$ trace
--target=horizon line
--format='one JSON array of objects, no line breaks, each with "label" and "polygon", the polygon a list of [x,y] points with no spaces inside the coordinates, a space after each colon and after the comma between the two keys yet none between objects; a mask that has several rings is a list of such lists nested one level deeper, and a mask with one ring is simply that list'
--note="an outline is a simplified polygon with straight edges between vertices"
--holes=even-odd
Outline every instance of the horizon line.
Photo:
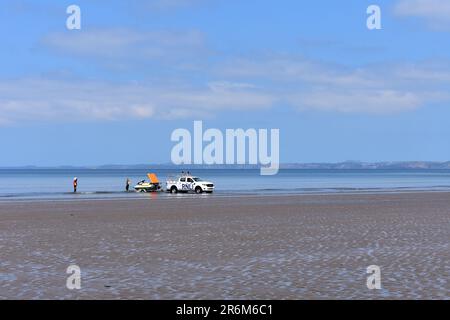
[{"label": "horizon line", "polygon": [[[178,165],[171,163],[153,163],[147,164],[139,163],[137,164],[111,164],[89,165],[31,165],[9,166],[0,166],[0,169],[109,169],[120,168],[124,169],[129,168],[137,168],[141,169],[153,167],[187,168],[206,169],[216,168],[243,169],[261,168],[261,164],[186,164]],[[411,168],[419,168],[425,165],[445,165],[450,169],[450,160],[443,161],[423,160],[378,161],[369,161],[347,160],[346,161],[334,162],[288,162],[280,163],[280,168],[287,167],[301,166],[305,167],[322,166],[343,166],[347,165],[354,166],[363,166],[367,168],[375,166],[409,166]]]}]

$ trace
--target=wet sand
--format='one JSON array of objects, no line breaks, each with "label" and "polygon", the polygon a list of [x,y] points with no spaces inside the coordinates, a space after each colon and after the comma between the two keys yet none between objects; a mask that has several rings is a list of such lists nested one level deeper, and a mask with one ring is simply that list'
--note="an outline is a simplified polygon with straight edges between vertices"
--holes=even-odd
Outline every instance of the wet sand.
[{"label": "wet sand", "polygon": [[[450,193],[406,193],[402,194],[377,194],[254,196],[231,197],[199,196],[150,197],[145,200],[129,200],[34,202],[0,203],[0,299],[276,299],[450,299]],[[366,268],[370,265],[381,266],[382,290],[369,290],[366,286]],[[81,290],[66,289],[66,267],[76,263],[81,269]]]}]

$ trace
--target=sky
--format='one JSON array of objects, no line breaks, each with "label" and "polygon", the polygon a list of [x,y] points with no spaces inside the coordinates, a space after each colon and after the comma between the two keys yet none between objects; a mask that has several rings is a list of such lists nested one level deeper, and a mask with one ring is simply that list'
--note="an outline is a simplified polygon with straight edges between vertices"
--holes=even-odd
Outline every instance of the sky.
[{"label": "sky", "polygon": [[[167,163],[174,143],[170,139],[172,131],[178,128],[193,129],[193,120],[202,120],[205,128],[280,129],[280,162],[401,161],[450,161],[450,1],[444,0],[334,1],[262,0],[82,0],[62,1],[2,0],[0,10],[0,166],[38,166]],[[381,10],[382,30],[369,30],[366,25],[368,5],[377,4]],[[73,3],[81,8],[81,30],[66,29],[67,7]]]}]

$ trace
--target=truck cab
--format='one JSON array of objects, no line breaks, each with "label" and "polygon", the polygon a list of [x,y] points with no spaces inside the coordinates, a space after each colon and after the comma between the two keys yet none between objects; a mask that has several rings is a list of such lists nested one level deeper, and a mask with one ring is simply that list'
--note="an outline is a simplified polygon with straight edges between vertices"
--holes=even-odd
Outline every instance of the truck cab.
[{"label": "truck cab", "polygon": [[212,193],[214,190],[214,184],[209,181],[205,181],[198,177],[190,175],[183,175],[173,178],[169,178],[166,182],[166,190],[171,193],[185,192],[183,193],[194,192],[200,194],[204,192],[208,193]]}]

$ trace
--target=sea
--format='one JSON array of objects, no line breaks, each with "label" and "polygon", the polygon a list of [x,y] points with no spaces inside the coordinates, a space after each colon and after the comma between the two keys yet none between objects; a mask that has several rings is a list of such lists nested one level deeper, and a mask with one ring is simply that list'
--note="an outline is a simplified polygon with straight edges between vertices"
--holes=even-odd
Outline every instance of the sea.
[{"label": "sea", "polygon": [[[281,169],[277,175],[271,176],[261,176],[259,170],[253,169],[199,169],[191,172],[191,174],[214,183],[216,190],[213,195],[202,195],[207,196],[247,195],[252,194],[296,194],[329,193],[357,193],[429,191],[450,191],[450,170],[422,170],[418,169],[388,170],[374,169],[362,170],[354,169],[350,170],[336,169]],[[49,200],[103,199],[122,198],[143,198],[149,195],[134,192],[133,186],[138,182],[147,178],[147,173],[151,172],[156,173],[164,188],[166,179],[181,173],[175,169],[159,169],[155,170],[147,169],[0,169],[0,201]],[[73,177],[78,177],[78,192],[74,195],[72,188]],[[132,181],[130,192],[125,192],[126,178]],[[165,192],[159,192],[152,196],[169,197],[173,196]]]}]

